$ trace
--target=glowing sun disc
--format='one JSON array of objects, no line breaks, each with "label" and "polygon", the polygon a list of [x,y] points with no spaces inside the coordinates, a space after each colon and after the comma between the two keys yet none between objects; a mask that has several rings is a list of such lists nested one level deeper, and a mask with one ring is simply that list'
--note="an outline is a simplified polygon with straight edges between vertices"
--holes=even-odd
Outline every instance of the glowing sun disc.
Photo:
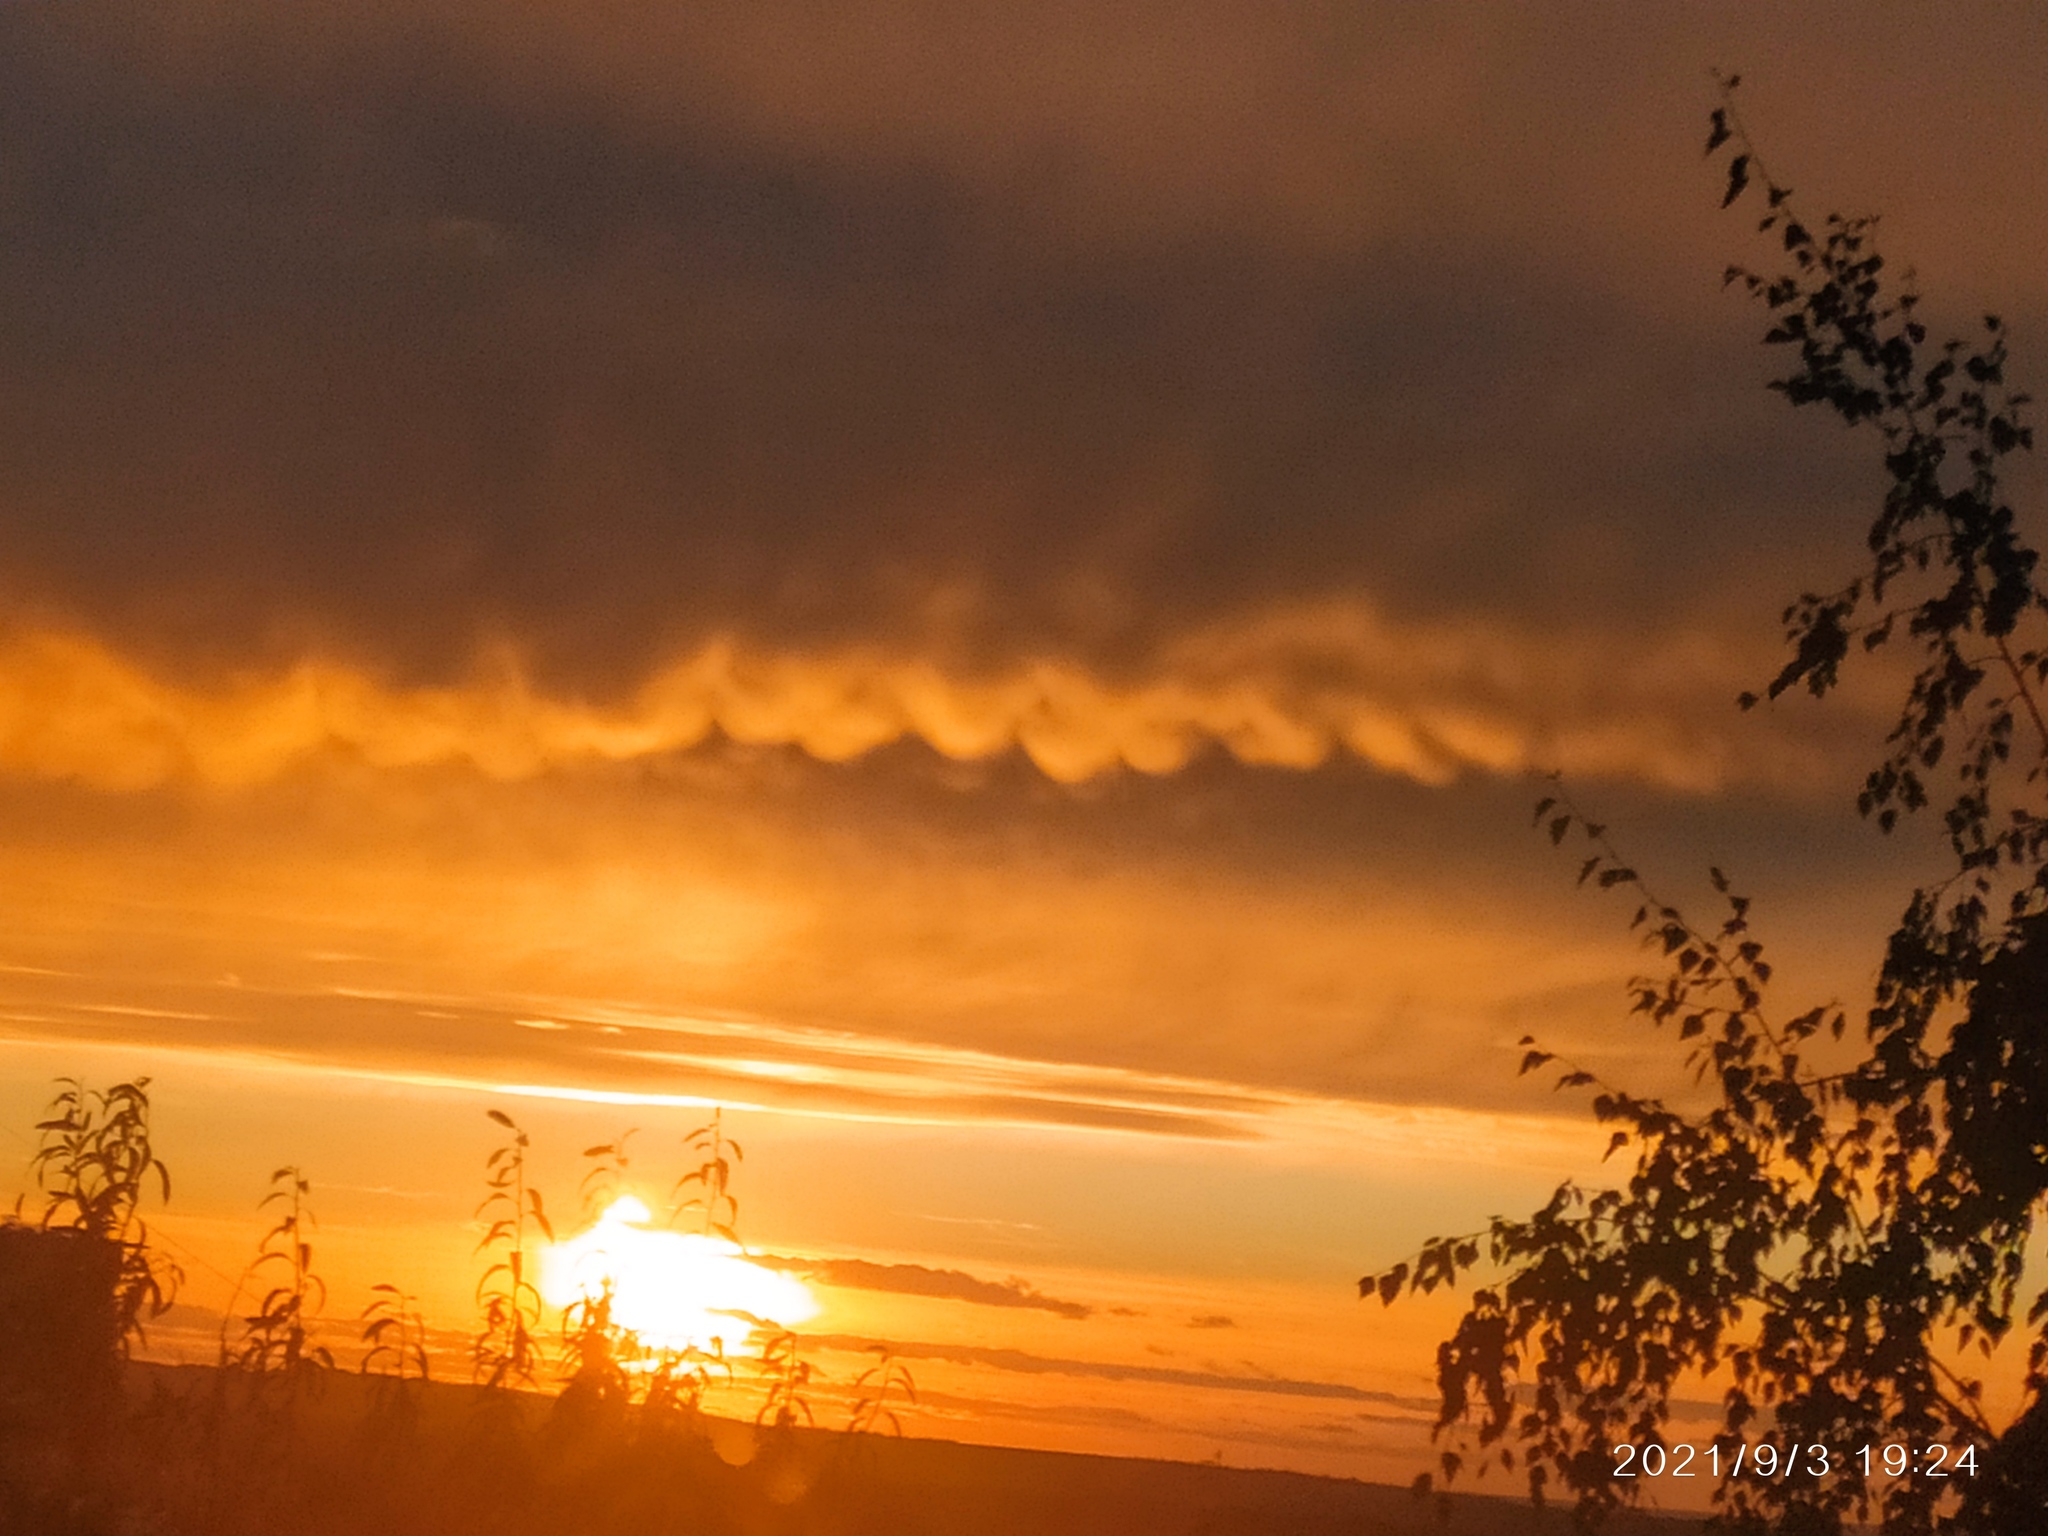
[{"label": "glowing sun disc", "polygon": [[651,1349],[707,1348],[745,1335],[749,1324],[732,1314],[743,1313],[787,1327],[814,1317],[820,1309],[808,1289],[798,1280],[748,1261],[738,1246],[724,1239],[651,1227],[651,1213],[639,1199],[628,1195],[614,1202],[588,1231],[541,1250],[540,1289],[544,1299],[559,1308],[598,1298],[611,1286],[611,1318]]}]

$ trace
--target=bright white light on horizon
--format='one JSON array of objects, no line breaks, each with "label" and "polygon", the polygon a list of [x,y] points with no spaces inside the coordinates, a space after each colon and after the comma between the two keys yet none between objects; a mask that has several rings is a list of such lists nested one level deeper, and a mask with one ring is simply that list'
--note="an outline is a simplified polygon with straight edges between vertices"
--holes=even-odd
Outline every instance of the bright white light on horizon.
[{"label": "bright white light on horizon", "polygon": [[820,1309],[802,1282],[747,1261],[738,1246],[724,1239],[651,1227],[651,1213],[641,1200],[625,1195],[611,1204],[592,1229],[541,1251],[540,1289],[545,1301],[563,1307],[600,1296],[608,1283],[612,1291],[612,1321],[633,1333],[650,1349],[710,1348],[719,1341],[738,1342],[750,1326],[734,1314],[743,1313],[787,1327],[814,1317]]}]

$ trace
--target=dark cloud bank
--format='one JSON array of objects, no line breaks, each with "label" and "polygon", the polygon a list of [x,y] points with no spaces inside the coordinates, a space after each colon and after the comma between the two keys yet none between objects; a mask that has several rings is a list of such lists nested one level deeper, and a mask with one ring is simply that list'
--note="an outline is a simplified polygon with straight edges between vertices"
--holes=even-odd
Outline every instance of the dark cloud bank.
[{"label": "dark cloud bank", "polygon": [[[765,72],[711,64],[761,44],[725,12],[651,50],[659,65],[541,69],[550,26],[485,31],[458,12],[386,7],[351,23],[322,8],[14,4],[0,14],[0,569],[14,613],[62,617],[185,665],[340,652],[406,676],[461,672],[481,642],[508,637],[555,679],[602,693],[637,679],[662,654],[718,631],[779,643],[874,641],[940,650],[965,666],[1043,652],[1125,666],[1190,625],[1291,602],[1356,595],[1386,609],[1640,627],[1705,600],[1800,535],[1765,531],[1788,503],[1837,497],[1839,463],[1755,399],[1748,318],[1712,304],[1660,312],[1597,231],[1551,242],[1506,234],[1604,191],[1567,169],[1471,213],[1501,140],[1434,139],[1424,102],[1363,125],[1347,166],[1303,158],[1300,175],[1342,197],[1357,178],[1442,177],[1442,200],[1403,194],[1356,237],[1310,240],[1258,216],[1081,221],[1062,181],[907,148],[878,128],[871,153],[846,153],[787,103],[733,95]],[[1300,82],[1337,100],[1380,92],[1417,59],[1456,80],[1457,38],[1353,46],[1340,80]],[[1161,155],[1190,129],[1162,104]],[[1695,145],[1673,136],[1670,175],[1691,172]],[[972,103],[933,96],[932,112],[972,120]],[[1056,116],[1058,99],[988,108]],[[1533,116],[1527,134],[1582,132]]]}]

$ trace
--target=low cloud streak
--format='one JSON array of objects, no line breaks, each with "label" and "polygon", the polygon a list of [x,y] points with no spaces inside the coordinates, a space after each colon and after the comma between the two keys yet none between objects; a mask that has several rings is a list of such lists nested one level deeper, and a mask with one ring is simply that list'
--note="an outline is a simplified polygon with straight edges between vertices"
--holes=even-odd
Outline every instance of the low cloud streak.
[{"label": "low cloud streak", "polygon": [[952,1300],[987,1306],[1044,1311],[1063,1318],[1081,1320],[1093,1316],[1095,1309],[1085,1304],[1046,1295],[1018,1278],[992,1282],[959,1270],[934,1268],[918,1264],[884,1264],[858,1259],[810,1259],[755,1255],[752,1262],[772,1268],[797,1272],[818,1283],[842,1289],[856,1289]]}]

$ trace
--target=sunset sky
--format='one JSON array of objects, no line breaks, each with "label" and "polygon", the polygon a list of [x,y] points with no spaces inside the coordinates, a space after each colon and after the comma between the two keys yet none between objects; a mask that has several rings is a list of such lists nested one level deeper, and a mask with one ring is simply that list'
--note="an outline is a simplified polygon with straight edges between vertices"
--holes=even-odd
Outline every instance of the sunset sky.
[{"label": "sunset sky", "polygon": [[525,1124],[556,1209],[573,1211],[582,1148],[628,1127],[650,1205],[683,1170],[681,1136],[718,1104],[747,1151],[735,1185],[747,1245],[815,1283],[821,1368],[843,1383],[866,1342],[892,1343],[925,1394],[912,1433],[1406,1479],[1422,1464],[1433,1344],[1455,1306],[1362,1306],[1355,1278],[1599,1168],[1584,1105],[1514,1071],[1525,1032],[1645,1089],[1678,1083],[1670,1044],[1623,1016],[1627,908],[1571,886],[1576,864],[1528,828],[1540,772],[1556,768],[1662,889],[1691,900],[1716,862],[1751,892],[1795,994],[1857,1000],[1926,847],[1857,824],[1852,793],[1887,723],[1882,679],[1743,715],[1733,699],[1775,670],[1778,608],[1852,564],[1879,470],[1871,447],[1772,398],[1757,315],[1719,283],[1729,261],[1769,260],[1700,153],[1716,66],[1743,71],[1743,110],[1776,173],[1816,207],[1883,212],[1884,249],[1916,269],[1937,325],[2006,314],[2022,381],[2048,381],[2048,14],[2022,5],[1711,6],[583,0],[5,0],[0,18],[0,1143],[13,1197],[53,1075],[152,1076],[188,1298],[159,1347],[198,1356],[260,1229],[253,1204],[280,1163],[312,1178],[338,1341],[378,1280],[419,1292],[460,1376],[490,1107]]}]

